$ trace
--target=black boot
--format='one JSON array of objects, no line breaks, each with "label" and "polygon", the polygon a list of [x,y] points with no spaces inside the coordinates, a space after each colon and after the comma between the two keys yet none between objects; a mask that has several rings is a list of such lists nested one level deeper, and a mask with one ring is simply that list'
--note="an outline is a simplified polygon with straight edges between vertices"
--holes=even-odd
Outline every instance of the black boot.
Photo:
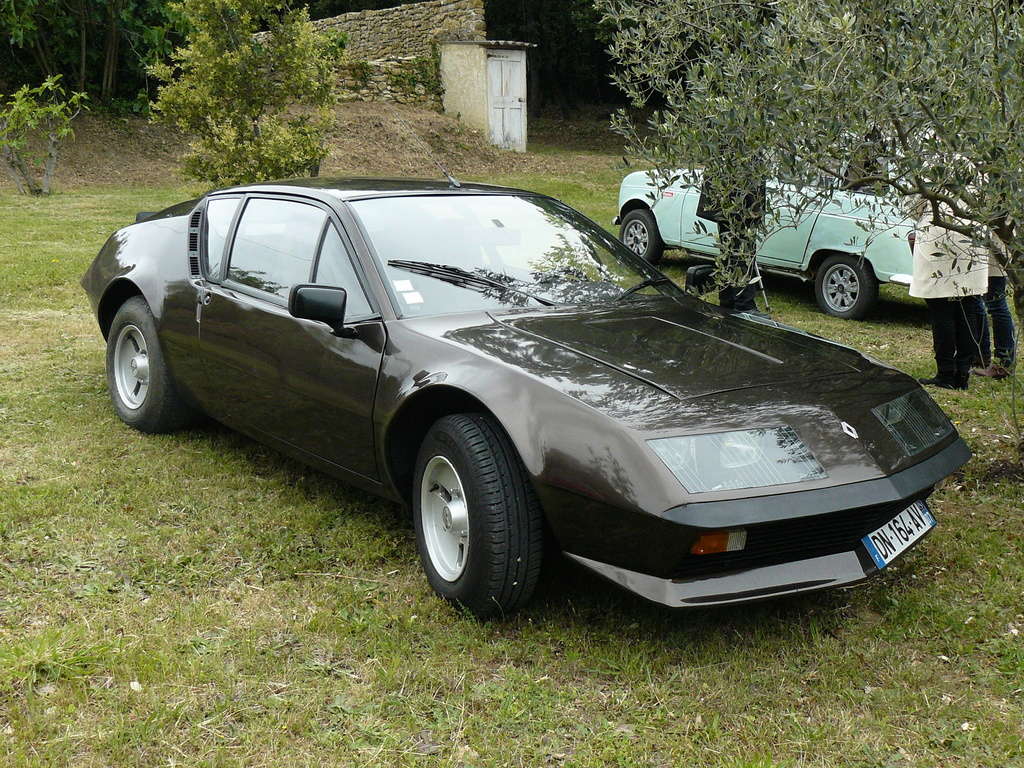
[{"label": "black boot", "polygon": [[967,390],[967,381],[969,374],[965,376],[957,374],[947,374],[939,373],[935,377],[918,379],[919,383],[924,386],[933,386],[945,389],[954,390]]},{"label": "black boot", "polygon": [[757,312],[755,299],[757,288],[756,284],[749,284],[743,287],[729,286],[721,289],[719,293],[719,304],[722,308],[736,312]]}]

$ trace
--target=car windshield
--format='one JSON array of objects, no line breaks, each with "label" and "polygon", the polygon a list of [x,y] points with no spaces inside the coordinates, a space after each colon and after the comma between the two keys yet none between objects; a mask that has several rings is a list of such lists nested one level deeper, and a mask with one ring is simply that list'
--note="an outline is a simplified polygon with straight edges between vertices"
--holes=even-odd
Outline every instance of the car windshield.
[{"label": "car windshield", "polygon": [[419,316],[471,310],[607,303],[633,301],[651,294],[681,295],[680,289],[625,248],[619,241],[562,203],[545,197],[505,195],[445,195],[372,198],[352,203],[371,240],[402,316]]}]

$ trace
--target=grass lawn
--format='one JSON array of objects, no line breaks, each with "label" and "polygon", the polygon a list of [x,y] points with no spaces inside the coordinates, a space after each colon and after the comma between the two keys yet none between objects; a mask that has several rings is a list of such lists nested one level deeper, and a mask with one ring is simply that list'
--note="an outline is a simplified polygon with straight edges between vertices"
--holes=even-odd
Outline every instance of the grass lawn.
[{"label": "grass lawn", "polygon": [[[419,569],[411,525],[396,507],[359,493],[215,425],[170,436],[142,436],[118,422],[108,400],[103,371],[103,344],[77,280],[108,234],[134,216],[190,196],[183,186],[86,188],[37,201],[0,193],[0,766],[729,766],[733,768],[780,766],[1024,766],[1024,484],[999,472],[1010,439],[1008,383],[974,382],[970,393],[936,393],[977,455],[965,471],[932,497],[939,527],[920,547],[885,574],[858,588],[740,607],[676,613],[645,603],[562,562],[550,563],[535,601],[515,618],[480,625],[435,599]],[[776,278],[769,284],[776,318],[848,343],[919,376],[932,372],[924,307],[892,288],[872,320],[856,323],[829,319],[815,310],[808,286]],[[498,179],[557,195],[608,225],[620,171],[590,158],[585,174],[552,153],[553,172]],[[668,272],[680,278],[683,263],[669,259]]]}]

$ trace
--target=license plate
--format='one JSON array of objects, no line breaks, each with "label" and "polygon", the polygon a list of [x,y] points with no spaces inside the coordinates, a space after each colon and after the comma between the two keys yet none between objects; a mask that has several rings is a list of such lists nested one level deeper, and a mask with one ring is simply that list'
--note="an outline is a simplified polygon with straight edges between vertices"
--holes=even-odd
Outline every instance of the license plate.
[{"label": "license plate", "polygon": [[878,568],[884,568],[937,524],[923,500],[913,504],[883,526],[863,537],[862,542]]}]

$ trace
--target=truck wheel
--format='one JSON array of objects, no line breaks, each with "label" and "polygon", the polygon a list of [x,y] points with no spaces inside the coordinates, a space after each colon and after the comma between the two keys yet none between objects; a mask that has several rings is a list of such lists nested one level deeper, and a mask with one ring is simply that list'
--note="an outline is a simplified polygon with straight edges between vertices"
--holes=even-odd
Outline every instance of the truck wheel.
[{"label": "truck wheel", "polygon": [[106,369],[109,391],[115,410],[122,421],[140,431],[150,433],[169,432],[187,425],[195,419],[196,412],[181,399],[163,357],[153,316],[146,301],[137,296],[127,300],[118,310],[112,322],[107,338]]},{"label": "truck wheel", "polygon": [[660,235],[655,217],[649,209],[641,208],[630,211],[623,217],[620,232],[620,239],[630,250],[651,264],[657,264],[661,261],[664,251],[664,243]]},{"label": "truck wheel", "polygon": [[877,303],[879,287],[878,281],[869,263],[861,257],[845,254],[835,254],[826,258],[820,266],[815,277],[815,294],[818,305],[826,314],[845,319],[863,319]]},{"label": "truck wheel", "polygon": [[539,576],[544,546],[542,511],[517,452],[499,425],[486,415],[469,413],[442,417],[431,427],[419,451],[414,479],[413,508],[416,537],[423,568],[433,589],[444,599],[461,606],[479,618],[511,614],[531,597]]}]

